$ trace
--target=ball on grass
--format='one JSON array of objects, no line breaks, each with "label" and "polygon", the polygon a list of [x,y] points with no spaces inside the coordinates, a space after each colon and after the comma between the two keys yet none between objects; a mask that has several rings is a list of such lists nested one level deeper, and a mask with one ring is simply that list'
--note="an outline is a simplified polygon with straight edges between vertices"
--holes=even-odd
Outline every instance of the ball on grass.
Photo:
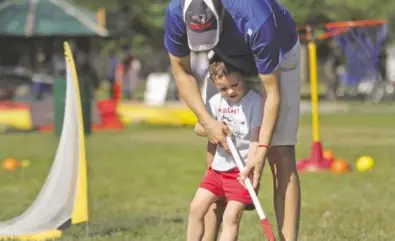
[{"label": "ball on grass", "polygon": [[323,155],[324,159],[329,160],[333,160],[335,158],[334,154],[332,150],[326,149],[325,151],[324,149]]},{"label": "ball on grass", "polygon": [[349,163],[348,163],[343,159],[337,159],[335,160],[334,160],[331,166],[331,171],[335,173],[346,173],[350,171],[351,167]]},{"label": "ball on grass", "polygon": [[21,167],[26,168],[30,166],[30,161],[26,159],[25,159],[21,161]]},{"label": "ball on grass", "polygon": [[375,163],[374,159],[370,156],[367,156],[366,155],[359,157],[356,161],[356,169],[361,172],[364,172],[372,170],[374,167]]},{"label": "ball on grass", "polygon": [[4,170],[9,171],[14,171],[20,167],[20,162],[14,158],[7,158],[2,162],[2,166]]}]

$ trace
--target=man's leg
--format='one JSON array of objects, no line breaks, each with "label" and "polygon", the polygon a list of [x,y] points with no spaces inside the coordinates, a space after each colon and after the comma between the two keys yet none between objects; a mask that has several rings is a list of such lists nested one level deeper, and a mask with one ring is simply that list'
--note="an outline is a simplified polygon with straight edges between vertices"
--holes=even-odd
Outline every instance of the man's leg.
[{"label": "man's leg", "polygon": [[301,200],[299,176],[296,167],[295,154],[295,150],[294,146],[273,146],[268,153],[268,158],[273,175],[274,201],[274,205],[280,239],[282,241],[296,241],[298,237],[300,214],[300,206]]},{"label": "man's leg", "polygon": [[297,134],[299,121],[301,86],[300,71],[300,45],[296,45],[290,52],[285,55],[280,66],[282,70],[280,80],[280,86],[281,100],[279,114],[271,144],[272,146],[268,153],[268,158],[273,175],[274,191],[274,204],[278,227],[281,241],[296,241],[298,237],[300,214],[300,206],[301,198],[299,177],[296,166],[295,147],[297,140]]}]

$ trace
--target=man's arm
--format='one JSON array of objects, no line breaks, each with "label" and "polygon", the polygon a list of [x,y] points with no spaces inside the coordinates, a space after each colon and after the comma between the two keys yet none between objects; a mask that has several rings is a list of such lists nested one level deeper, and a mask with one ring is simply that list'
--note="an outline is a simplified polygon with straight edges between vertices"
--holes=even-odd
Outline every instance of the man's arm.
[{"label": "man's arm", "polygon": [[207,133],[208,139],[215,144],[220,143],[226,150],[230,150],[226,142],[225,133],[227,133],[228,129],[223,123],[219,122],[212,118],[205,108],[196,79],[191,75],[190,58],[189,56],[190,52],[187,39],[186,28],[182,15],[182,8],[171,1],[165,15],[165,35],[164,44],[169,53],[172,72],[180,95],[181,97],[188,106],[195,114]]},{"label": "man's arm", "polygon": [[195,135],[196,133],[199,136],[205,137],[207,136],[207,132],[206,131],[200,123],[196,123],[195,127],[194,128]]},{"label": "man's arm", "polygon": [[180,95],[183,100],[195,114],[200,122],[203,126],[213,119],[207,111],[203,102],[197,82],[195,78],[191,75],[190,60],[189,55],[185,57],[177,57],[169,53],[170,60],[172,72]]},{"label": "man's arm", "polygon": [[[253,173],[253,178],[252,182],[255,189],[259,187],[262,172],[265,165],[266,158],[268,150],[277,120],[280,101],[280,94],[277,73],[266,75],[260,74],[260,78],[262,87],[262,91],[266,91],[266,99],[264,105],[263,115],[261,127],[258,134],[257,134],[259,142],[255,146],[255,150],[253,158],[249,156],[249,162],[247,162],[245,169],[241,172],[239,180],[243,186],[245,179]],[[262,147],[258,147],[258,145],[263,145]]]},{"label": "man's arm", "polygon": [[196,79],[191,75],[190,52],[187,41],[186,27],[182,15],[182,8],[170,4],[166,10],[165,19],[165,29],[164,44],[169,54],[172,73],[174,77],[180,96],[195,114],[200,122],[204,126],[206,122],[210,121],[211,116],[207,112],[203,103],[203,102]]},{"label": "man's arm", "polygon": [[261,84],[262,93],[265,93],[266,98],[265,99],[263,116],[259,140],[259,144],[270,145],[271,141],[277,119],[280,102],[279,75],[280,77],[279,65],[281,52],[277,33],[276,24],[273,17],[269,17],[258,29],[253,35],[251,40],[252,42],[252,52],[253,52]]},{"label": "man's arm", "polygon": [[[256,127],[251,130],[250,141],[248,152],[247,161],[246,166],[252,166],[255,164],[257,149],[258,151],[258,144],[260,129],[260,127]],[[241,179],[239,180],[242,185],[245,186],[244,178],[242,181]],[[254,185],[254,187],[256,190],[257,192],[258,185]]]},{"label": "man's arm", "polygon": [[260,127],[256,127],[251,130],[250,141],[248,152],[247,163],[255,160],[255,156],[258,144],[260,129]]},{"label": "man's arm", "polygon": [[266,95],[265,106],[263,114],[261,129],[259,136],[259,143],[269,146],[271,141],[278,116],[279,111],[280,99],[280,92],[278,80],[279,72],[275,72],[275,73],[267,75],[259,74],[261,83],[262,91],[265,91]]},{"label": "man's arm", "polygon": [[269,17],[264,22],[251,36],[251,42],[252,50],[255,60],[261,83],[262,93],[265,93],[265,99],[261,129],[259,135],[259,144],[264,146],[257,148],[257,149],[254,163],[248,163],[240,176],[241,183],[253,172],[254,173],[253,182],[254,187],[258,186],[268,151],[274,131],[278,116],[281,97],[280,99],[279,79],[278,77],[280,73],[278,69],[280,61],[280,56],[281,52],[277,33],[276,24],[273,17]]},{"label": "man's arm", "polygon": [[184,101],[195,114],[197,117],[199,122],[204,128],[210,141],[215,144],[221,144],[225,150],[230,151],[227,143],[225,138],[226,134],[230,133],[229,128],[223,123],[216,120],[210,115],[206,109],[201,96],[196,79],[190,74],[190,61],[189,57],[177,57],[169,53],[172,72],[180,95]]},{"label": "man's arm", "polygon": [[256,164],[248,164],[246,169],[252,169],[252,165],[254,165],[254,173],[252,181],[254,188],[258,188],[260,181],[262,172],[264,168],[267,155],[270,145],[276,123],[278,116],[280,100],[280,93],[278,80],[277,76],[278,76],[277,72],[273,74],[265,75],[260,74],[260,78],[261,82],[262,90],[266,92],[266,99],[264,104],[264,108],[261,128],[259,134],[259,144],[264,146],[256,148],[255,156]]}]

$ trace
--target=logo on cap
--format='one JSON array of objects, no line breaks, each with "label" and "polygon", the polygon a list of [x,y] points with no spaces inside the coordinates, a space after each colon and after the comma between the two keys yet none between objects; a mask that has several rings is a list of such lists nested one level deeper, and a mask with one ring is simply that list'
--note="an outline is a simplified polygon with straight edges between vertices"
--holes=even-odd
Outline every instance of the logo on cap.
[{"label": "logo on cap", "polygon": [[207,16],[206,14],[201,14],[197,15],[193,15],[191,18],[198,23],[203,24],[206,22]]},{"label": "logo on cap", "polygon": [[213,4],[212,0],[184,0],[183,9],[184,20],[186,25],[187,29],[188,44],[190,49],[194,51],[206,51],[211,49],[218,43],[219,39],[219,18],[216,7],[219,4]]},{"label": "logo on cap", "polygon": [[195,14],[191,16],[191,21],[189,21],[188,25],[191,30],[200,31],[204,31],[212,29],[216,26],[214,25],[215,21],[215,18],[211,18],[206,15],[208,14]]}]

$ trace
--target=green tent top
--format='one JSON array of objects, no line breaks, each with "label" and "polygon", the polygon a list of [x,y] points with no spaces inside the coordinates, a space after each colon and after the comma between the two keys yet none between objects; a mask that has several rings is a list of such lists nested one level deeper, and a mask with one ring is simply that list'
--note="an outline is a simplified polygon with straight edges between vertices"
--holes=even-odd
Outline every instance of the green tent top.
[{"label": "green tent top", "polygon": [[18,36],[22,37],[45,36],[99,36],[104,37],[108,36],[108,31],[99,25],[96,19],[96,14],[84,8],[78,6],[70,1],[64,0],[9,0],[0,4],[0,36]]}]

